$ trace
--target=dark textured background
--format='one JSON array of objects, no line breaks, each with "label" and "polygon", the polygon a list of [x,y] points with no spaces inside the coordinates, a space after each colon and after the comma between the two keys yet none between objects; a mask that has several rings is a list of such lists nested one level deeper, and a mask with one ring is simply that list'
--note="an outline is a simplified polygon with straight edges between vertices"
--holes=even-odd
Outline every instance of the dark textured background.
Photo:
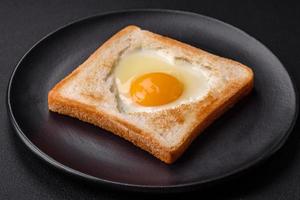
[{"label": "dark textured background", "polygon": [[[296,86],[300,85],[300,5],[293,4],[286,1],[279,3],[269,1],[264,3],[251,1],[219,1],[215,0],[197,1],[170,1],[134,0],[130,1],[120,0],[91,0],[85,1],[73,0],[31,1],[5,0],[0,2],[0,199],[31,199],[119,199],[123,198],[138,199],[151,199],[160,197],[146,194],[121,193],[101,188],[68,176],[50,167],[32,154],[21,142],[14,132],[8,120],[6,105],[6,89],[10,74],[21,57],[35,42],[50,32],[65,24],[86,16],[114,10],[130,8],[164,8],[191,11],[216,18],[238,27],[256,38],[270,48],[280,59],[294,79]],[[247,174],[235,179],[203,191],[195,191],[194,194],[164,195],[163,199],[174,198],[189,198],[188,195],[195,195],[200,198],[207,199],[235,199],[239,200],[262,199],[278,199],[287,200],[300,199],[300,137],[298,133],[300,129],[298,122],[286,144],[281,150],[260,166],[252,170]]]}]

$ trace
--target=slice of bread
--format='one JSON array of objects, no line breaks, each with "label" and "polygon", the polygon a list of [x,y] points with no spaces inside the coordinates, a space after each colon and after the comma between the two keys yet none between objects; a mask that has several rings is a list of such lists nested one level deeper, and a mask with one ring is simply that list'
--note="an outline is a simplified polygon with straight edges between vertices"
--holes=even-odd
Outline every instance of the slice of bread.
[{"label": "slice of bread", "polygon": [[[107,130],[131,142],[137,146],[147,151],[166,163],[172,163],[183,153],[190,144],[204,129],[242,97],[248,94],[253,87],[253,73],[251,69],[235,61],[217,56],[178,41],[139,28],[135,26],[127,26],[113,36],[100,47],[82,64],[66,77],[54,86],[48,94],[48,105],[50,110],[59,113],[77,118],[83,121],[88,122]],[[122,110],[115,83],[113,70],[122,55],[137,49],[141,49],[157,51],[163,51],[164,53],[181,62],[186,62],[200,69],[208,78],[209,91],[204,97],[192,102],[175,106],[170,108],[158,110],[154,112],[144,112],[128,113]]]}]

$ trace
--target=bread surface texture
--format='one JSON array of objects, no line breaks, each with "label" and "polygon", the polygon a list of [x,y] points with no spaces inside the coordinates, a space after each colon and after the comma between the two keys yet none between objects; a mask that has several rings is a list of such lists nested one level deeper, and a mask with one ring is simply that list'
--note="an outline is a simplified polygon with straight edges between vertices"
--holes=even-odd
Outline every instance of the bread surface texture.
[{"label": "bread surface texture", "polygon": [[[178,159],[195,138],[211,123],[240,99],[249,93],[253,87],[253,71],[248,67],[235,61],[217,56],[179,41],[144,30],[136,26],[131,25],[124,28],[114,35],[101,46],[85,61],[72,72],[54,86],[48,93],[48,106],[51,111],[77,118],[81,120],[95,125],[111,132],[129,141],[144,150],[150,153],[162,161],[169,164]],[[125,112],[122,108],[122,103],[118,97],[113,70],[122,56],[138,49],[142,49],[163,52],[179,62],[188,62],[189,64],[199,68],[208,79],[209,90],[206,95],[201,98],[191,102],[152,112]]]}]

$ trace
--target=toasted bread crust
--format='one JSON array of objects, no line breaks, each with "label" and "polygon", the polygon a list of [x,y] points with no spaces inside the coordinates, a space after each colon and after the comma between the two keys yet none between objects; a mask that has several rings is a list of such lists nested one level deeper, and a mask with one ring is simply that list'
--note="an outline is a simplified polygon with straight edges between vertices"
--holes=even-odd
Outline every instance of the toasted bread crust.
[{"label": "toasted bread crust", "polygon": [[[209,114],[202,123],[201,123],[193,129],[191,130],[190,134],[187,134],[188,137],[185,138],[179,146],[181,146],[180,147],[170,152],[172,158],[170,163],[171,163],[180,157],[182,154],[197,136],[206,128],[211,124],[218,118],[235,104],[241,99],[250,93],[253,88],[253,79],[249,79],[249,82],[240,90],[232,96],[228,95],[227,95],[227,98],[220,100],[216,101],[210,106],[206,108],[205,112],[209,113]],[[232,91],[228,91],[229,95]]]},{"label": "toasted bread crust", "polygon": [[98,111],[95,108],[63,97],[54,91],[48,94],[48,104],[50,110],[58,113],[74,117],[81,120],[92,124],[102,128],[111,132],[131,142],[137,146],[147,151],[156,157],[167,163],[170,163],[174,161],[171,156],[172,156],[167,148],[161,145],[161,143],[154,138],[150,136],[150,134],[138,128],[133,125],[119,119],[104,112]]},{"label": "toasted bread crust", "polygon": [[[223,93],[222,97],[215,100],[202,110],[202,112],[197,114],[197,123],[189,129],[181,141],[176,145],[171,147],[167,147],[164,145],[156,138],[144,130],[119,118],[108,113],[95,108],[95,107],[81,103],[77,101],[63,97],[59,92],[62,87],[71,80],[86,66],[92,63],[107,47],[111,45],[122,36],[134,31],[140,30],[140,28],[135,26],[128,26],[120,31],[107,41],[99,48],[81,65],[56,85],[48,94],[48,105],[50,110],[56,112],[74,117],[86,122],[88,122],[105,129],[131,142],[137,146],[147,151],[156,157],[168,164],[173,163],[176,159],[180,157],[193,140],[210,124],[233,105],[241,98],[249,93],[253,87],[253,73],[251,69],[235,61],[217,56],[178,41],[146,31],[144,31],[144,34],[153,39],[159,41],[167,46],[172,46],[190,53],[191,55],[204,56],[212,63],[224,62],[230,65],[234,65],[247,70],[247,79],[242,82],[232,84],[232,87],[228,87]],[[181,112],[181,107],[176,111]]]},{"label": "toasted bread crust", "polygon": [[49,94],[52,92],[57,91],[65,84],[73,78],[79,73],[80,73],[81,69],[93,62],[104,49],[105,49],[115,41],[117,40],[124,35],[128,34],[128,33],[136,30],[140,30],[140,28],[136,26],[130,25],[132,26],[127,26],[127,27],[118,32],[114,35],[102,45],[93,53],[92,53],[86,61],[80,65],[73,71],[67,76],[55,85],[49,92]]}]

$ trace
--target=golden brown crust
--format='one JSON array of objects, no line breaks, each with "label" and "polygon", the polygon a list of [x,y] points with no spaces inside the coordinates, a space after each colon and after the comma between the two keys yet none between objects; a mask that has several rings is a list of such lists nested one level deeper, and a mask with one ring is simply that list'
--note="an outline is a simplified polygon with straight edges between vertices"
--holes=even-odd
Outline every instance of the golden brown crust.
[{"label": "golden brown crust", "polygon": [[182,154],[191,143],[199,134],[203,132],[203,130],[216,120],[219,117],[229,109],[242,98],[250,93],[253,87],[253,79],[249,79],[249,80],[245,85],[244,87],[240,89],[237,93],[233,94],[232,95],[232,91],[228,90],[227,93],[227,98],[221,99],[219,99],[213,103],[208,107],[206,109],[204,112],[209,113],[206,117],[204,121],[196,126],[195,128],[190,131],[190,132],[180,145],[178,145],[178,148],[172,149],[174,150],[170,152],[172,160],[174,161],[182,155]]},{"label": "golden brown crust", "polygon": [[[189,53],[191,57],[194,56],[201,56],[206,57],[212,63],[224,62],[233,65],[246,69],[248,74],[247,79],[241,82],[233,82],[223,93],[222,98],[212,99],[208,105],[203,109],[195,108],[197,117],[196,121],[190,128],[180,142],[174,146],[168,147],[164,145],[149,133],[115,116],[100,111],[92,106],[70,99],[64,97],[57,92],[66,84],[80,73],[81,69],[95,61],[100,54],[122,36],[134,31],[141,29],[135,26],[128,26],[120,31],[107,41],[99,48],[81,65],[56,85],[48,94],[48,105],[50,110],[77,118],[108,130],[115,134],[120,136],[152,154],[161,160],[169,164],[175,161],[185,150],[194,139],[210,124],[218,117],[244,96],[250,92],[253,86],[253,73],[251,69],[235,61],[217,56],[178,41],[146,31],[143,31],[147,36],[162,43],[167,46],[175,47]],[[170,115],[174,116],[175,123],[179,124],[184,123],[184,118],[181,114],[184,110],[183,106],[165,113],[166,116]],[[103,97],[92,94],[83,94],[87,98],[100,99]],[[162,116],[164,122],[160,125],[165,127],[167,131],[168,120]],[[192,106],[201,106],[200,103]],[[207,98],[205,101],[209,101]]]},{"label": "golden brown crust", "polygon": [[136,30],[140,30],[140,28],[136,26],[132,25],[126,27],[125,28],[118,32],[114,35],[102,45],[93,53],[92,53],[86,61],[80,65],[73,71],[67,76],[54,86],[54,88],[52,88],[50,92],[53,91],[57,91],[62,87],[69,81],[73,78],[79,73],[80,73],[81,69],[93,62],[95,61],[98,56],[98,55],[115,41],[117,40],[124,35],[128,34],[128,33]]},{"label": "golden brown crust", "polygon": [[248,67],[236,61],[226,58],[221,57],[198,48],[194,47],[190,45],[171,38],[160,35],[152,32],[146,31],[144,31],[145,34],[154,39],[158,41],[159,41],[167,46],[171,47],[174,46],[183,50],[190,53],[191,54],[197,56],[202,55],[207,58],[208,56],[212,63],[220,62],[218,61],[222,60],[228,63],[228,64],[237,65],[240,67],[241,67],[247,71],[247,73],[249,73],[248,77],[249,79],[253,79],[253,71]]},{"label": "golden brown crust", "polygon": [[147,151],[156,157],[167,163],[171,163],[171,158],[168,149],[164,146],[158,141],[154,138],[150,136],[150,134],[116,117],[104,112],[97,110],[92,106],[87,105],[73,100],[64,98],[59,94],[52,90],[52,91],[48,96],[48,101],[49,109],[54,112],[71,116],[86,122],[90,123],[107,130],[129,141],[143,149]]}]

